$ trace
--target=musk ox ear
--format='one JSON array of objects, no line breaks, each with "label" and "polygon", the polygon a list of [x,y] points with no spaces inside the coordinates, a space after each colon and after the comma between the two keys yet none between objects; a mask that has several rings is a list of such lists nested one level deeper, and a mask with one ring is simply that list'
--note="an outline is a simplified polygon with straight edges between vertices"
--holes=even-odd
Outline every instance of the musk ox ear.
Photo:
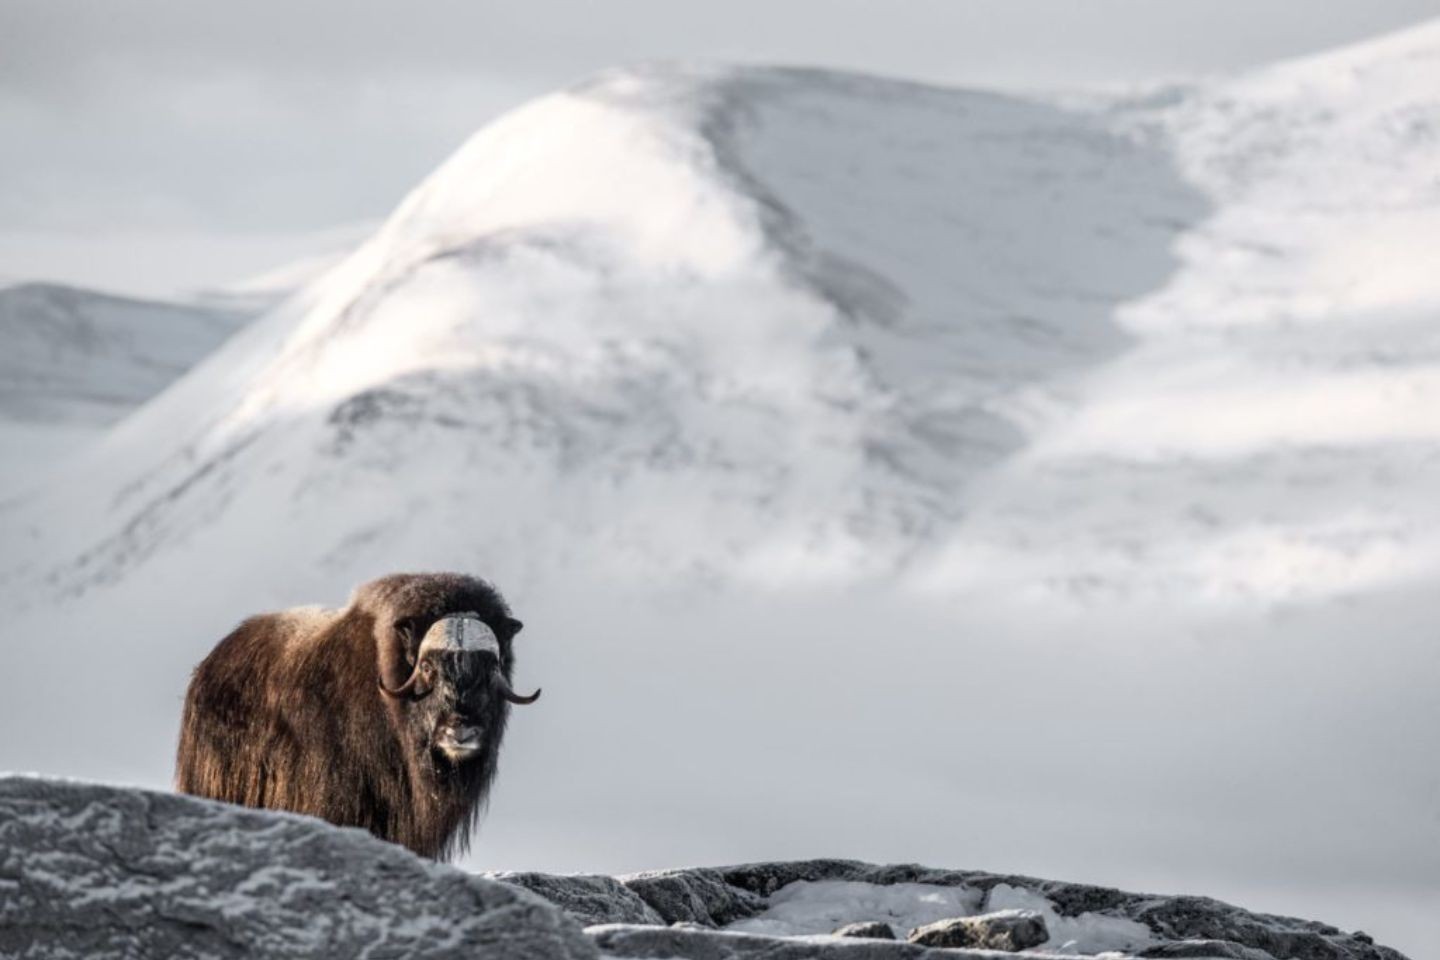
[{"label": "musk ox ear", "polygon": [[508,640],[512,638],[522,630],[524,625],[520,620],[508,617],[501,618],[500,629],[504,636],[504,639]]}]

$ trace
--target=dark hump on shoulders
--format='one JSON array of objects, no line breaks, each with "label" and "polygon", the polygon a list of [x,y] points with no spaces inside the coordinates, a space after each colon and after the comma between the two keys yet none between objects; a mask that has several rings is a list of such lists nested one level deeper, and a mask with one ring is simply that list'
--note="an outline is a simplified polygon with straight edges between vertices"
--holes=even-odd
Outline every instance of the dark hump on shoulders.
[{"label": "dark hump on shoulders", "polygon": [[493,586],[480,578],[458,573],[402,573],[388,575],[361,585],[352,596],[349,609],[369,614],[377,618],[393,620],[403,617],[437,618],[448,613],[475,612],[485,618],[509,616],[509,608]]}]

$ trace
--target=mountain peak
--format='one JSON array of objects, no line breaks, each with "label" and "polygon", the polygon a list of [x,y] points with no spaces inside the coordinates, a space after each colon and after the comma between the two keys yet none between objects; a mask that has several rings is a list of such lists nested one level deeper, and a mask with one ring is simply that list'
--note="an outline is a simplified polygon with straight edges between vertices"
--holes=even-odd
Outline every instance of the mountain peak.
[{"label": "mountain peak", "polygon": [[[817,71],[650,67],[611,72],[518,109],[482,130],[410,194],[370,241],[134,423],[126,457],[149,448],[121,514],[86,526],[120,530],[92,546],[109,578],[165,544],[121,518],[129,510],[170,512],[226,469],[301,485],[265,495],[293,503],[316,484],[350,487],[369,469],[388,476],[410,457],[451,459],[453,470],[418,480],[437,504],[479,484],[500,501],[523,502],[486,541],[559,541],[574,522],[512,488],[550,487],[577,511],[598,510],[597,552],[616,570],[613,537],[624,536],[624,562],[722,568],[755,577],[836,575],[891,568],[965,514],[964,488],[977,471],[1022,445],[1026,427],[1016,399],[1114,354],[1126,342],[1109,310],[1162,280],[1170,263],[1155,226],[1195,215],[1200,204],[1158,152],[1106,128],[1098,118],[1034,102]],[[316,544],[348,541],[355,520],[338,518]]]}]

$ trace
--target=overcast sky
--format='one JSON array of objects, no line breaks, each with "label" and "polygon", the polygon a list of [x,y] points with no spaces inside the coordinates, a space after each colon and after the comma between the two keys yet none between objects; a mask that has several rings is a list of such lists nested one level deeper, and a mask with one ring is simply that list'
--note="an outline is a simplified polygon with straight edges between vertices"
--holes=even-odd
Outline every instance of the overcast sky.
[{"label": "overcast sky", "polygon": [[52,278],[160,296],[241,276],[335,244],[336,227],[377,219],[464,138],[500,111],[605,66],[643,59],[695,58],[825,65],[954,84],[1007,88],[1067,87],[1229,71],[1348,43],[1440,15],[1440,0],[1324,0],[1267,0],[732,0],[703,3],[662,0],[383,3],[364,0],[224,4],[194,0],[0,0],[0,280]]}]

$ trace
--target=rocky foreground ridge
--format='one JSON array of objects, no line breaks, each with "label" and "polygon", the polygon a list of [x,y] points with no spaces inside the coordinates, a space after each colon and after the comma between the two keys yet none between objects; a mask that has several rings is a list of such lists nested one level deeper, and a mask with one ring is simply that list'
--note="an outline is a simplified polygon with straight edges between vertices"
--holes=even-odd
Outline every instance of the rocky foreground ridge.
[{"label": "rocky foreground ridge", "polygon": [[1112,889],[979,872],[826,860],[660,871],[621,877],[517,873],[477,876],[423,860],[363,833],[307,818],[134,789],[19,777],[0,778],[0,957],[279,957],[692,958],[696,960],[931,960],[1025,955],[1246,960],[1406,960],[1398,952],[1322,923],[1257,914],[1202,897],[1138,895]]}]

